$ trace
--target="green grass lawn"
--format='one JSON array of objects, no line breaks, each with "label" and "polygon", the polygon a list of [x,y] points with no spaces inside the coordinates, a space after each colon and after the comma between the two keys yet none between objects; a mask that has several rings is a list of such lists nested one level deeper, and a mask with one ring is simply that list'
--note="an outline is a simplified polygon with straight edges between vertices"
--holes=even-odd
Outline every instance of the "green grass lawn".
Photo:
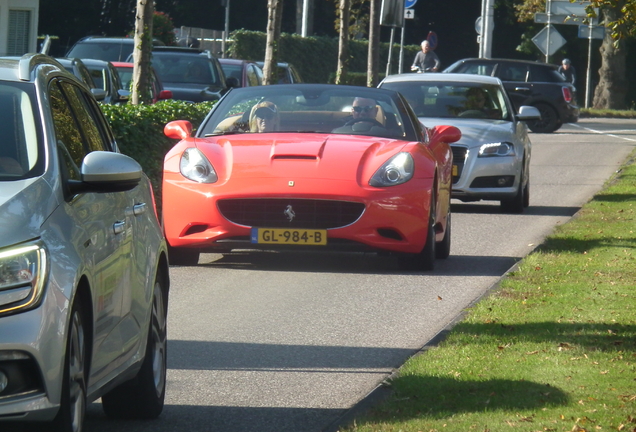
[{"label": "green grass lawn", "polygon": [[528,256],[485,298],[467,312],[464,320],[455,326],[441,343],[410,359],[387,383],[391,390],[389,397],[340,430],[360,432],[383,431],[405,432],[458,431],[494,432],[499,431],[636,431],[636,166],[633,159],[569,223],[558,227],[545,243]]}]

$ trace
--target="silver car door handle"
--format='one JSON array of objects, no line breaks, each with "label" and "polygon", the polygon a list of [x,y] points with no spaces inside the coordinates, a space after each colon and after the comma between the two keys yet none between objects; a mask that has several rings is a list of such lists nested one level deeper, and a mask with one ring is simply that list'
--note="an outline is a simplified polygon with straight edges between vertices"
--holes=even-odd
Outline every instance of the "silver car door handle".
[{"label": "silver car door handle", "polygon": [[522,87],[517,87],[516,86],[515,91],[530,91],[530,88]]},{"label": "silver car door handle", "polygon": [[134,205],[133,210],[134,215],[137,216],[143,214],[147,211],[147,207],[146,203],[139,203]]},{"label": "silver car door handle", "polygon": [[117,221],[113,224],[113,228],[114,234],[120,234],[123,232],[124,232],[125,225],[125,221]]}]

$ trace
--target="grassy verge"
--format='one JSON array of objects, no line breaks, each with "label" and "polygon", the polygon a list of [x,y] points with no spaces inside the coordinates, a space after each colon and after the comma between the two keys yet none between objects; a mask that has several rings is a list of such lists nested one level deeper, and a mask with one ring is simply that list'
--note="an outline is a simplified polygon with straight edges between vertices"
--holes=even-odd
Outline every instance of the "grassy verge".
[{"label": "grassy verge", "polygon": [[604,109],[584,108],[580,110],[580,118],[636,118],[636,110],[614,110]]},{"label": "grassy verge", "polygon": [[388,383],[392,390],[389,398],[340,430],[360,432],[383,431],[423,432],[440,431],[636,431],[636,166],[633,160],[568,223],[558,227],[550,237],[501,282],[500,286],[468,312],[464,320],[453,328],[443,342],[408,361]]}]

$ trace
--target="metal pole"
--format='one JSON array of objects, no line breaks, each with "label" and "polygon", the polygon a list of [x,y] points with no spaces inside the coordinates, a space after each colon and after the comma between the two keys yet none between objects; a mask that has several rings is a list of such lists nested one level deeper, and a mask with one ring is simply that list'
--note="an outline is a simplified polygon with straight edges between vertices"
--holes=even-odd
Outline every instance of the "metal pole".
[{"label": "metal pole", "polygon": [[303,37],[307,37],[308,35],[308,21],[309,5],[309,1],[311,0],[303,0],[303,7],[301,35]]},{"label": "metal pole", "polygon": [[222,42],[222,58],[226,58],[227,57],[226,48],[226,41],[229,37],[229,16],[230,4],[230,0],[226,0],[225,15],[225,28],[223,37]]},{"label": "metal pole", "polygon": [[394,39],[395,28],[393,25],[391,28],[390,41],[387,64],[386,69],[385,76],[389,76],[391,72],[392,51]]},{"label": "metal pole", "polygon": [[550,54],[549,56],[550,49],[551,17],[552,13],[551,12],[551,0],[547,0],[546,6],[547,8],[547,33],[546,48],[546,52],[545,56],[546,58],[545,62],[549,64],[549,60]]},{"label": "metal pole", "polygon": [[486,16],[486,4],[487,0],[482,0],[481,11],[481,30],[479,38],[480,39],[479,48],[479,58],[484,58],[484,52],[485,42],[484,35]]},{"label": "metal pole", "polygon": [[588,59],[587,63],[586,84],[585,108],[589,108],[591,89],[591,67],[592,45],[592,41],[593,19],[590,19],[589,27],[588,44]]},{"label": "metal pole", "polygon": [[400,51],[399,57],[398,72],[400,75],[403,71],[403,68],[404,50],[403,51],[404,43],[405,27],[406,19],[403,17],[402,25],[401,30]]},{"label": "metal pole", "polygon": [[494,26],[494,20],[493,16],[494,12],[494,0],[487,0],[486,9],[486,14],[485,19],[486,20],[482,19],[482,40],[484,43],[484,47],[483,56],[486,58],[492,58],[492,37]]}]

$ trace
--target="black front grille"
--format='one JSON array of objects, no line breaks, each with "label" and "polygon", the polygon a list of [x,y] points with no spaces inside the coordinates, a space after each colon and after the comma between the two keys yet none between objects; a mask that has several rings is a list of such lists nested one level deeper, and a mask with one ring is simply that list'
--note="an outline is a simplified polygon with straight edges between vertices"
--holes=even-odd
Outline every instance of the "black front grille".
[{"label": "black front grille", "polygon": [[461,176],[465,162],[468,152],[468,148],[461,146],[450,146],[453,154],[453,165],[457,167],[457,171],[453,177],[452,181],[454,185],[457,182]]},{"label": "black front grille", "polygon": [[341,227],[352,224],[361,216],[365,207],[363,203],[341,201],[302,199],[264,199],[227,199],[218,201],[218,207],[222,215],[231,222],[236,224],[253,227],[291,228],[306,229],[328,229]]}]

